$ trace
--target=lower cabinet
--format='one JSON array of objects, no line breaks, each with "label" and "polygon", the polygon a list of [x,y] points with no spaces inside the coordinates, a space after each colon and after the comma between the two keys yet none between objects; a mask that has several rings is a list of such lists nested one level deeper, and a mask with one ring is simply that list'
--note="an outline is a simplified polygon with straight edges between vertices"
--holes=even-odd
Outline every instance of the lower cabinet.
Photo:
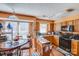
[{"label": "lower cabinet", "polygon": [[55,35],[54,34],[54,39],[53,40],[55,41],[53,41],[56,46],[59,46],[59,36]]},{"label": "lower cabinet", "polygon": [[72,40],[71,45],[71,53],[74,55],[79,56],[79,40]]},{"label": "lower cabinet", "polygon": [[46,39],[50,41],[50,43],[56,45],[54,46],[59,46],[59,36],[55,35],[47,35],[49,36],[44,36],[45,38]]},{"label": "lower cabinet", "polygon": [[36,50],[40,56],[50,56],[50,43],[44,43],[40,42],[37,38],[36,45]]},{"label": "lower cabinet", "polygon": [[[79,56],[79,40],[74,39],[72,40],[71,41],[71,53],[76,56]],[[44,39],[48,39],[46,40],[50,41],[50,43],[58,47],[59,47],[59,36],[55,35],[48,35],[44,37],[46,38]]]},{"label": "lower cabinet", "polygon": [[45,35],[44,38],[48,40],[48,42],[49,40],[52,45],[54,41],[53,42],[54,36],[52,35]]}]

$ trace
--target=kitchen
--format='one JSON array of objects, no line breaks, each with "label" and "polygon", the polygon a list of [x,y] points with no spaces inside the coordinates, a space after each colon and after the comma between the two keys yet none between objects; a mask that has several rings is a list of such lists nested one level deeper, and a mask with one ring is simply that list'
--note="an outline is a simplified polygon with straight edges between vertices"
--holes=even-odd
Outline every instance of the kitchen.
[{"label": "kitchen", "polygon": [[[42,4],[44,3],[38,3],[34,4],[28,3],[24,4],[22,3],[16,4],[18,3],[2,3],[4,4],[0,4],[1,8],[0,6],[0,55],[3,56],[24,56],[22,55],[27,56],[79,56],[79,26],[78,27],[79,23],[79,14],[78,5],[79,5],[78,3],[74,4],[76,3],[48,3]],[[58,9],[60,10],[57,10]]]}]

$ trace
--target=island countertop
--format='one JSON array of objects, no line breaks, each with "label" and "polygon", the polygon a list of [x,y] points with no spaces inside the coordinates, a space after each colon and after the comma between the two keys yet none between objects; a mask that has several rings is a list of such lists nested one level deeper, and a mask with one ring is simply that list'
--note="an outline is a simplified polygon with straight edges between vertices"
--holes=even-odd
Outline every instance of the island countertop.
[{"label": "island countertop", "polygon": [[38,39],[40,43],[41,42],[43,44],[49,43],[51,42],[46,39],[41,37],[37,37],[37,41]]}]

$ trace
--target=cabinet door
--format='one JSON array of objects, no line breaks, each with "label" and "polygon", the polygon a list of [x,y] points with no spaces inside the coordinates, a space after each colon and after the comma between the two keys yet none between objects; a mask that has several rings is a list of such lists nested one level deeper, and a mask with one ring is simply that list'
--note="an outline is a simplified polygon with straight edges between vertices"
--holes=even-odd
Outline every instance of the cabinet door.
[{"label": "cabinet door", "polygon": [[76,40],[72,40],[71,47],[71,53],[75,55],[77,55],[77,41]]},{"label": "cabinet door", "polygon": [[52,36],[50,36],[50,43],[53,44],[53,41],[54,37]]},{"label": "cabinet door", "polygon": [[56,45],[59,46],[59,39],[60,38],[56,37]]},{"label": "cabinet door", "polygon": [[54,31],[61,31],[61,23],[56,23],[54,26],[55,30],[54,28]]},{"label": "cabinet door", "polygon": [[49,56],[50,54],[50,44],[43,44],[43,56]]},{"label": "cabinet door", "polygon": [[59,37],[58,36],[54,36],[54,44],[57,46],[59,46]]},{"label": "cabinet door", "polygon": [[56,44],[56,40],[55,36],[52,40],[52,42],[55,46]]},{"label": "cabinet door", "polygon": [[75,20],[74,23],[74,28],[75,32],[78,32],[79,31],[78,26],[79,28],[78,23],[79,23],[78,20]]},{"label": "cabinet door", "polygon": [[54,22],[50,23],[49,29],[50,27],[49,31],[52,32],[54,31],[54,23],[52,23]]},{"label": "cabinet door", "polygon": [[49,35],[50,36],[44,36],[44,38],[48,40],[48,42],[49,40],[52,45],[54,37]]},{"label": "cabinet door", "polygon": [[39,55],[43,55],[43,50],[42,45],[37,39],[36,44],[36,48]]}]

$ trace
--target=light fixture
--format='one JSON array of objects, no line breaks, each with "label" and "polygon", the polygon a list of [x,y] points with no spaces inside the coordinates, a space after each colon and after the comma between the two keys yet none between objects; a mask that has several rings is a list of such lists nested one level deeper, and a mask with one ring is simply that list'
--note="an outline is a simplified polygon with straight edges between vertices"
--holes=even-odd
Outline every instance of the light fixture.
[{"label": "light fixture", "polygon": [[65,17],[69,16],[73,14],[75,10],[74,8],[66,8],[68,9],[63,9],[65,10],[61,11],[52,17],[55,19],[58,20],[64,17]]},{"label": "light fixture", "polygon": [[70,9],[66,9],[66,12],[73,12],[75,10],[72,8],[68,8]]},{"label": "light fixture", "polygon": [[8,22],[7,28],[9,29],[13,29],[12,25],[9,23]]},{"label": "light fixture", "polygon": [[14,8],[11,8],[13,12],[12,15],[8,16],[8,20],[18,20],[18,16],[17,18]]},{"label": "light fixture", "polygon": [[10,15],[9,17],[8,15],[8,20],[18,20],[18,17],[14,15]]},{"label": "light fixture", "polygon": [[0,31],[3,27],[2,23],[1,22],[0,25]]}]

